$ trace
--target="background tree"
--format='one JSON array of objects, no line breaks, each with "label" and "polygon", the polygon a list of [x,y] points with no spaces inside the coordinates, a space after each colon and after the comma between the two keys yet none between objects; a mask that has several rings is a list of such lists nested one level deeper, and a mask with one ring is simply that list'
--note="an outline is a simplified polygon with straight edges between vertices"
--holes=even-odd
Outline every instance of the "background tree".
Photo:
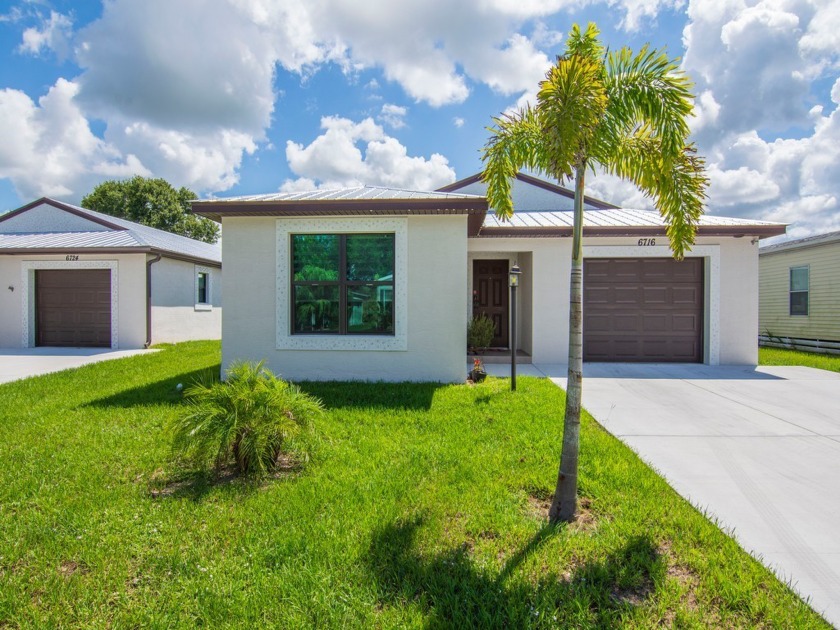
[{"label": "background tree", "polygon": [[690,80],[666,54],[645,46],[636,54],[626,48],[607,53],[598,39],[599,29],[591,22],[584,33],[574,24],[563,56],[559,57],[540,84],[536,105],[496,118],[483,154],[485,167],[481,177],[487,184],[488,203],[503,220],[512,216],[511,181],[521,168],[542,172],[559,181],[574,177],[574,218],[571,271],[568,376],[563,442],[557,484],[548,518],[553,522],[573,520],[576,510],[580,415],[582,391],[582,238],[584,185],[587,170],[597,165],[604,171],[633,182],[651,199],[664,220],[674,258],[681,259],[694,240],[708,182],[704,172],[704,163],[688,140],[687,119],[694,111]]},{"label": "background tree", "polygon": [[219,236],[219,226],[214,222],[205,218],[190,214],[190,201],[197,198],[196,193],[184,187],[177,190],[164,179],[150,179],[139,176],[126,180],[110,180],[97,185],[92,192],[82,199],[81,205],[89,209],[209,243],[217,243]]}]

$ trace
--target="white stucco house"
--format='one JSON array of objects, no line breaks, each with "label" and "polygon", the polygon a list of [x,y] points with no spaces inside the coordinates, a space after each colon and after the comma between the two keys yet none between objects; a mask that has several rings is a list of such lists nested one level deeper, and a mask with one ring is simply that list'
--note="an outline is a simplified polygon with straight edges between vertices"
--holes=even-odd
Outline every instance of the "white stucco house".
[{"label": "white stucco house", "polygon": [[153,343],[219,338],[221,334],[221,247],[212,245],[44,197],[0,217],[0,347],[11,348],[42,346],[105,347],[124,349],[141,348]]},{"label": "white stucco house", "polygon": [[[522,270],[517,307],[517,349],[533,363],[565,363],[567,359],[569,280],[573,192],[527,175],[519,175],[513,189],[515,216],[503,223],[488,208],[484,185],[476,175],[435,191],[422,192],[370,187],[194,201],[192,211],[222,223],[225,309],[222,338],[223,370],[234,360],[264,360],[271,370],[293,380],[361,379],[462,382],[465,372],[467,322],[476,313],[485,313],[496,322],[496,348],[509,345],[511,317],[507,281],[509,267],[516,261]],[[672,260],[662,220],[656,212],[620,208],[587,197],[584,224],[584,357],[586,361],[658,362],[698,362],[710,364],[755,364],[758,356],[758,239],[784,233],[784,224],[706,216],[701,219],[696,244],[683,262]]]}]

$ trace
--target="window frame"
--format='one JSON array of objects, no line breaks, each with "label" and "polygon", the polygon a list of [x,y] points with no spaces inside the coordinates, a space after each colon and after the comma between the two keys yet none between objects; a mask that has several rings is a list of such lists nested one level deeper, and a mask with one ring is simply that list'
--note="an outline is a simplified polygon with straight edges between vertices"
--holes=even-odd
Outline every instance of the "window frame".
[{"label": "window frame", "polygon": [[[213,309],[212,294],[213,276],[211,267],[195,265],[194,270],[194,309],[197,311],[208,311]],[[205,302],[200,301],[200,278],[202,274],[205,276]]]},{"label": "window frame", "polygon": [[[789,267],[789,316],[794,317],[808,317],[810,312],[810,265],[799,265]],[[793,277],[794,271],[799,271],[804,269],[807,274],[807,289],[793,289]],[[798,295],[805,294],[805,301],[804,312],[794,312],[794,301],[793,303],[794,294]]]},{"label": "window frame", "polygon": [[[392,297],[391,332],[353,331],[349,330],[348,316],[349,306],[348,291],[354,287],[389,287],[394,296],[397,278],[397,270],[392,268],[391,281],[368,281],[348,280],[347,275],[347,239],[359,236],[389,236],[395,268],[396,266],[396,240],[394,232],[354,232],[350,233],[314,232],[295,232],[290,234],[289,252],[291,263],[289,267],[290,279],[289,319],[291,335],[360,336],[393,337],[396,333],[396,314]],[[296,236],[334,236],[338,238],[338,279],[334,281],[328,280],[296,280],[294,265]],[[338,288],[338,300],[339,310],[337,331],[295,331],[296,289],[300,287],[326,286]]]},{"label": "window frame", "polygon": [[[408,333],[410,318],[408,293],[411,282],[408,265],[409,249],[409,219],[405,217],[383,216],[355,216],[351,217],[311,216],[307,217],[280,217],[275,220],[275,349],[286,351],[344,351],[403,352],[409,350]],[[291,263],[291,233],[350,233],[354,232],[373,233],[394,233],[395,243],[395,253],[394,336],[372,335],[291,335],[291,327],[289,301],[291,297],[291,287],[289,267]]]}]

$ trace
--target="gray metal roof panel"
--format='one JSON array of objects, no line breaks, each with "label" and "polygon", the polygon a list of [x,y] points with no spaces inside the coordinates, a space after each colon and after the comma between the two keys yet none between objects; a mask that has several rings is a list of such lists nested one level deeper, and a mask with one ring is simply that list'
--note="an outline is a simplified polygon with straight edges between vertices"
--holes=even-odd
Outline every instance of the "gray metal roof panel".
[{"label": "gray metal roof panel", "polygon": [[[604,227],[663,227],[666,221],[656,211],[633,209],[607,209],[603,210],[584,210],[584,225]],[[528,228],[541,227],[551,228],[573,226],[573,211],[537,212],[528,212],[516,211],[508,222],[503,222],[492,212],[487,213],[484,223],[484,227]],[[773,222],[718,216],[706,214],[701,216],[698,225],[711,227],[768,226],[781,225]]]},{"label": "gray metal roof panel", "polygon": [[840,230],[832,232],[796,239],[761,247],[759,251],[761,255],[765,254],[814,246],[840,242]]},{"label": "gray metal roof panel", "polygon": [[374,186],[360,186],[329,190],[319,190],[299,192],[282,192],[257,195],[249,195],[233,197],[215,198],[195,200],[202,203],[282,202],[345,200],[398,200],[421,199],[481,199],[481,196],[461,193],[451,193],[432,191],[420,191]]},{"label": "gray metal roof panel", "polygon": [[155,228],[139,224],[131,221],[62,202],[63,204],[72,208],[78,212],[120,227],[129,232],[134,241],[133,246],[146,246],[193,258],[198,258],[221,263],[221,246],[217,244],[210,244]]},{"label": "gray metal roof panel", "polygon": [[94,232],[60,232],[0,234],[0,249],[40,249],[61,248],[76,249],[99,248],[131,248],[143,245],[128,231],[96,231]]}]

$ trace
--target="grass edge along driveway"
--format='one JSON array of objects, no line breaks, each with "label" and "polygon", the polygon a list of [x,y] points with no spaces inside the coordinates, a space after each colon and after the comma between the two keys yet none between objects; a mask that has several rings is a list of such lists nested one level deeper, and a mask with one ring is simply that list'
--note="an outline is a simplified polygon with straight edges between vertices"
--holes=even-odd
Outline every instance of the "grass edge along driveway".
[{"label": "grass edge along driveway", "polygon": [[686,502],[627,448],[585,415],[582,429],[581,488],[584,509],[578,523],[546,528],[545,511],[555,481],[564,393],[545,379],[522,378],[515,394],[503,378],[479,385],[311,383],[304,388],[322,398],[328,410],[308,440],[309,460],[304,468],[257,486],[244,480],[214,480],[182,470],[171,461],[165,427],[182,405],[175,387],[205,369],[219,369],[219,343],[193,342],[164,348],[160,352],[0,386],[0,584],[0,626],[167,626],[393,627],[652,627],[829,627],[805,603]]}]

